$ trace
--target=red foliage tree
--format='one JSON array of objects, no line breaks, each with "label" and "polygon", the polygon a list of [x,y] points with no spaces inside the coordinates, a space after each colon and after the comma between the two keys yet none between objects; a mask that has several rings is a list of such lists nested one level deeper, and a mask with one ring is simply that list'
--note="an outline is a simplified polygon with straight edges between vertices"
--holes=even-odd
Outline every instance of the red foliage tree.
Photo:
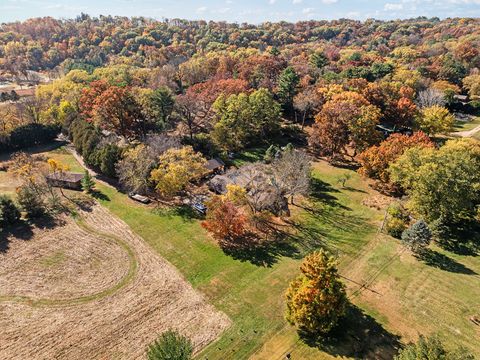
[{"label": "red foliage tree", "polygon": [[93,122],[100,127],[126,137],[131,136],[137,132],[144,132],[147,130],[143,128],[144,123],[142,119],[140,108],[133,95],[129,87],[110,86],[105,80],[99,80],[91,83],[89,88],[84,89],[80,102],[80,106],[81,112],[89,122]]},{"label": "red foliage tree", "polygon": [[219,196],[215,196],[208,204],[208,208],[206,220],[201,223],[203,227],[213,234],[213,235],[217,240],[232,243],[238,242],[247,232],[248,222],[246,217],[239,208],[238,208],[230,201]]}]

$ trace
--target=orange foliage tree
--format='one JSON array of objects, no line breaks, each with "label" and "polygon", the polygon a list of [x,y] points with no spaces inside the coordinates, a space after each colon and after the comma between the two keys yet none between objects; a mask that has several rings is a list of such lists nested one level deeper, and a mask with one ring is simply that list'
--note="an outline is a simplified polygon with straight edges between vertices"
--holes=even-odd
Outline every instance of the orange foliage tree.
[{"label": "orange foliage tree", "polygon": [[389,183],[390,181],[389,173],[387,171],[389,164],[393,162],[397,159],[408,149],[414,147],[433,147],[434,144],[426,134],[422,132],[417,132],[410,136],[399,134],[394,134],[377,146],[372,146],[357,156],[357,160],[361,166],[358,171],[362,175],[379,180],[384,183]]}]

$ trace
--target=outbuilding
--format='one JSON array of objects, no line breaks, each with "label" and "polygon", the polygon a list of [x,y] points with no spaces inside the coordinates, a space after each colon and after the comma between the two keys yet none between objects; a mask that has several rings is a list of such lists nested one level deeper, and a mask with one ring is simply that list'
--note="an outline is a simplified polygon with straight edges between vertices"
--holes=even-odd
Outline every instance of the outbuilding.
[{"label": "outbuilding", "polygon": [[48,184],[54,187],[56,187],[74,190],[82,190],[81,181],[84,175],[79,173],[63,172],[56,172],[47,175],[46,178]]},{"label": "outbuilding", "polygon": [[223,173],[225,170],[225,164],[221,159],[217,158],[215,158],[208,160],[207,163],[206,162],[205,167],[209,173],[210,174],[216,174]]}]

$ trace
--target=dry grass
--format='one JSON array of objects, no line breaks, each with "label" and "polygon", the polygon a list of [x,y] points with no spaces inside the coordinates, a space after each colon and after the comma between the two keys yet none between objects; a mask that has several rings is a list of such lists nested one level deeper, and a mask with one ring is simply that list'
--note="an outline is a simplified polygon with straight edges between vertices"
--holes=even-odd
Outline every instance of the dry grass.
[{"label": "dry grass", "polygon": [[52,230],[34,231],[30,240],[11,239],[7,250],[0,257],[0,353],[0,359],[53,359],[57,358],[80,359],[135,359],[143,357],[146,345],[153,341],[163,331],[173,328],[191,338],[197,351],[215,339],[230,323],[228,318],[206,303],[205,299],[188,284],[174,267],[157,255],[121,221],[99,206],[94,206],[90,212],[81,213],[83,220],[78,226],[72,219]]}]

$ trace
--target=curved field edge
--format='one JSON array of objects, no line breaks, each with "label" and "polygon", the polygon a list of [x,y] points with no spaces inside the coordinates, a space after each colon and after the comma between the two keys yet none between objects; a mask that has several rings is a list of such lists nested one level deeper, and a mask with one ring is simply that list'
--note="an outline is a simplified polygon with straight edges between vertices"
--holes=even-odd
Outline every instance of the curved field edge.
[{"label": "curved field edge", "polygon": [[106,241],[111,242],[121,247],[127,254],[129,261],[129,267],[127,273],[113,286],[97,293],[92,294],[79,297],[63,299],[37,298],[26,296],[17,296],[13,295],[9,296],[0,296],[0,302],[15,302],[24,303],[33,306],[63,306],[81,304],[88,302],[97,300],[112,295],[124,287],[133,279],[138,268],[138,261],[132,248],[124,241],[115,235],[101,232],[88,225],[84,219],[76,215],[74,218],[77,225],[85,231],[93,235]]}]

